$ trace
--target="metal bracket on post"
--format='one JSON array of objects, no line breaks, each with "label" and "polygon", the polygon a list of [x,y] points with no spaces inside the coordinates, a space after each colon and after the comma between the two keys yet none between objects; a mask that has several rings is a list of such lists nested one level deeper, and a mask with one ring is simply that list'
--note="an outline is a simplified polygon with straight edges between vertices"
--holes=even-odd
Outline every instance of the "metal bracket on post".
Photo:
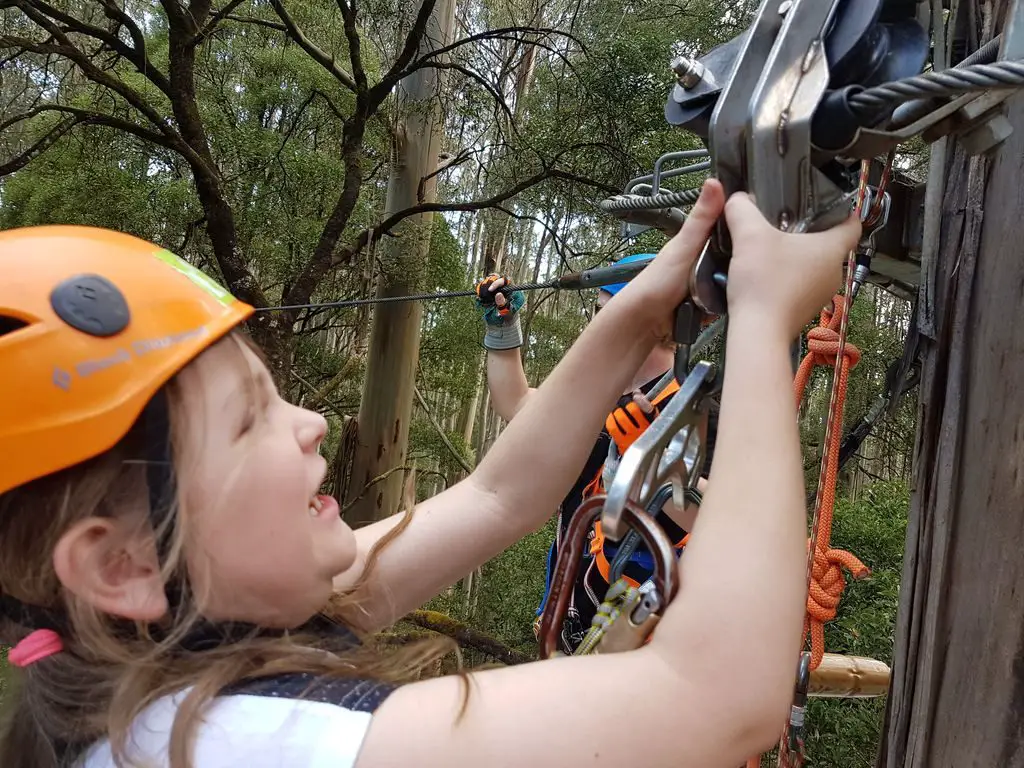
[{"label": "metal bracket on post", "polygon": [[[961,143],[969,155],[979,155],[989,153],[1002,144],[1013,133],[1013,127],[1005,114],[1003,103],[1018,89],[1000,89],[985,93],[959,110],[953,118],[954,123],[966,123],[970,128],[959,131]],[[1003,61],[1024,59],[1024,3],[1014,0],[1003,31],[998,60]]]}]

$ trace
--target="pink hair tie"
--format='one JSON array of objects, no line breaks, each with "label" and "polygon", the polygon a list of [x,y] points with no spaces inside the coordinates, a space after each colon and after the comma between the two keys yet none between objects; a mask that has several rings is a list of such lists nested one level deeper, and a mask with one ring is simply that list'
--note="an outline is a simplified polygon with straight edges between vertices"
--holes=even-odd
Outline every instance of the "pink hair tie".
[{"label": "pink hair tie", "polygon": [[18,643],[8,654],[8,661],[16,667],[23,668],[55,654],[60,653],[64,649],[62,640],[56,632],[46,629],[41,629],[32,632]]}]

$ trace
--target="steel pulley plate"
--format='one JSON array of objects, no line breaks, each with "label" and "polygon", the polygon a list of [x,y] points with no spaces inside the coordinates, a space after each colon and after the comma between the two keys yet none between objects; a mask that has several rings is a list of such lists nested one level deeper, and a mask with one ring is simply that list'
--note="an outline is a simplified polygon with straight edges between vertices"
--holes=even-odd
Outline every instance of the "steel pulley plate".
[{"label": "steel pulley plate", "polygon": [[[825,50],[830,75],[828,88],[834,89],[853,84],[869,87],[920,73],[926,63],[929,50],[929,35],[911,15],[903,16],[907,9],[892,0],[841,0],[825,37]],[[675,83],[665,105],[665,118],[670,125],[681,126],[707,140],[711,114],[720,95],[735,73],[737,59],[745,49],[755,20],[748,29],[697,59],[705,68],[706,76],[691,89]]]},{"label": "steel pulley plate", "polygon": [[712,49],[700,59],[706,70],[706,76],[691,89],[685,89],[679,84],[674,85],[665,106],[665,118],[669,124],[678,126],[698,122],[703,124],[702,130],[695,125],[689,129],[703,138],[707,138],[707,126],[719,94],[732,75],[738,53],[744,48],[746,39],[750,32],[749,28],[727,42]]}]

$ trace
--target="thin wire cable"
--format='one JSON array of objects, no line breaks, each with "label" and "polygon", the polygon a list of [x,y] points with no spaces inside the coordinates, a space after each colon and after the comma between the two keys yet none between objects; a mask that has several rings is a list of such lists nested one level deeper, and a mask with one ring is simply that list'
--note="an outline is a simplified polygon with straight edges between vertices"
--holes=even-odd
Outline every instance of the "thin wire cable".
[{"label": "thin wire cable", "polygon": [[[380,297],[365,299],[349,299],[336,301],[289,305],[276,306],[257,308],[255,312],[283,311],[288,310],[338,308],[390,303],[398,303],[414,301],[424,301],[465,297],[473,297],[477,295],[475,290],[423,293],[389,297]],[[529,291],[558,288],[557,280],[541,283],[531,283],[515,286],[508,286],[501,288],[502,292]]]}]

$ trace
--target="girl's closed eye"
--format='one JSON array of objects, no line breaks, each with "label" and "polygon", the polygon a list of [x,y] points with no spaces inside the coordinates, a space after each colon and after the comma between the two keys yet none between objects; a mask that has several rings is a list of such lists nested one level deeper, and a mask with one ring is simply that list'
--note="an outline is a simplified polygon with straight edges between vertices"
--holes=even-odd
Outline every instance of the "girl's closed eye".
[{"label": "girl's closed eye", "polygon": [[244,401],[241,406],[241,416],[238,423],[237,436],[241,437],[252,431],[266,411],[270,404],[271,398],[269,389],[272,385],[267,378],[256,373],[252,381],[241,382],[245,389]]},{"label": "girl's closed eye", "polygon": [[237,432],[237,436],[242,437],[249,433],[255,425],[257,417],[256,406],[251,400],[243,407],[242,415],[239,423],[239,427]]}]

